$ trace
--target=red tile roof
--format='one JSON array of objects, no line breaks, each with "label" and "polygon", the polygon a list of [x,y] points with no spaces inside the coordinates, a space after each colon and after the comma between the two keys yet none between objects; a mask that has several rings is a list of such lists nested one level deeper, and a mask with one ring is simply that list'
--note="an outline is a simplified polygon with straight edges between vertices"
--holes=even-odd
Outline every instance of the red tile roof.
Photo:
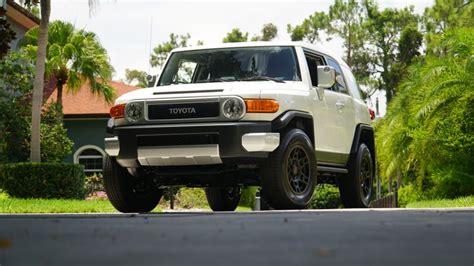
[{"label": "red tile roof", "polygon": [[[64,88],[63,97],[63,111],[65,116],[109,116],[109,111],[113,104],[108,104],[102,96],[92,93],[89,87],[89,83],[85,82],[79,91],[75,93],[69,92],[67,88]],[[121,95],[139,88],[119,82],[111,81],[108,84],[116,89],[116,97],[122,96]],[[57,98],[57,90],[54,90],[47,98],[46,103],[55,102]]]}]

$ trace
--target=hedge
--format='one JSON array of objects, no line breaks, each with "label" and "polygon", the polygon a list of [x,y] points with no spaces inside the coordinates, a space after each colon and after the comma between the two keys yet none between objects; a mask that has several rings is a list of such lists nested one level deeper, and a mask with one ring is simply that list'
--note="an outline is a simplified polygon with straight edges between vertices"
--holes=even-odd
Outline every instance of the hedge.
[{"label": "hedge", "polygon": [[83,199],[85,195],[84,182],[84,175],[82,165],[62,163],[13,163],[0,165],[0,188],[11,196],[18,198],[42,198]]},{"label": "hedge", "polygon": [[309,204],[308,208],[313,209],[330,209],[341,208],[343,207],[338,187],[333,185],[327,184],[318,184],[315,189],[313,196]]}]

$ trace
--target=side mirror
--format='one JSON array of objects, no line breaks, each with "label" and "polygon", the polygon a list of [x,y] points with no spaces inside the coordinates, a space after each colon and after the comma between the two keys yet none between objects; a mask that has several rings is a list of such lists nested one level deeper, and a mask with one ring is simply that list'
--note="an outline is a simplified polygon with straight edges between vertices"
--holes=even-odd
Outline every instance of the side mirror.
[{"label": "side mirror", "polygon": [[333,68],[329,66],[318,66],[317,68],[318,86],[325,89],[330,88],[335,84],[336,80],[336,76],[334,68]]},{"label": "side mirror", "polygon": [[329,66],[318,66],[317,68],[317,72],[318,82],[317,89],[319,100],[322,100],[324,95],[324,90],[330,88],[335,84],[336,80],[336,76],[334,68],[333,68]]},{"label": "side mirror", "polygon": [[148,86],[148,87],[152,87],[155,86],[156,81],[158,77],[158,75],[147,75],[146,80],[147,78]]}]

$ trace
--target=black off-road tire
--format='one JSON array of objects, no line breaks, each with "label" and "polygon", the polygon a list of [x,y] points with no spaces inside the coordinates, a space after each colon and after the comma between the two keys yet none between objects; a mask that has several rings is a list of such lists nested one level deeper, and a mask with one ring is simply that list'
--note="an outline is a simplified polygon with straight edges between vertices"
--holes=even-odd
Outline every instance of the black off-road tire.
[{"label": "black off-road tire", "polygon": [[305,132],[299,129],[292,129],[282,136],[279,147],[275,151],[270,154],[263,167],[262,178],[262,189],[265,200],[273,209],[302,209],[307,208],[315,188],[317,181],[317,163],[314,149],[310,139]]},{"label": "black off-road tire", "polygon": [[373,197],[374,191],[374,175],[375,171],[372,156],[370,151],[366,144],[361,143],[356,154],[350,159],[349,166],[349,173],[345,176],[341,177],[339,184],[339,188],[341,197],[344,207],[349,208],[365,208],[369,207],[370,202]]},{"label": "black off-road tire", "polygon": [[205,188],[205,192],[208,203],[210,207],[213,211],[234,211],[237,207],[241,197],[241,187],[225,187],[223,188],[219,187],[209,187]]},{"label": "black off-road tire", "polygon": [[104,170],[104,187],[111,204],[119,211],[123,213],[132,213],[136,212],[143,213],[152,211],[158,204],[162,196],[162,191],[150,185],[145,184],[137,185],[138,178],[131,175],[127,170],[128,169],[122,167],[117,163],[115,158],[107,156],[105,159]]}]

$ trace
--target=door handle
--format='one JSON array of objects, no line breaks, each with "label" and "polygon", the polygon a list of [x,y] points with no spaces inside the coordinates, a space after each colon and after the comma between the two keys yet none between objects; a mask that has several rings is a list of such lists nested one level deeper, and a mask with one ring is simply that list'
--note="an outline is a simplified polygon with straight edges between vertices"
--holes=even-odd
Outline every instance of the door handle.
[{"label": "door handle", "polygon": [[341,102],[336,102],[336,104],[335,104],[337,109],[343,109],[345,106],[345,104]]}]

